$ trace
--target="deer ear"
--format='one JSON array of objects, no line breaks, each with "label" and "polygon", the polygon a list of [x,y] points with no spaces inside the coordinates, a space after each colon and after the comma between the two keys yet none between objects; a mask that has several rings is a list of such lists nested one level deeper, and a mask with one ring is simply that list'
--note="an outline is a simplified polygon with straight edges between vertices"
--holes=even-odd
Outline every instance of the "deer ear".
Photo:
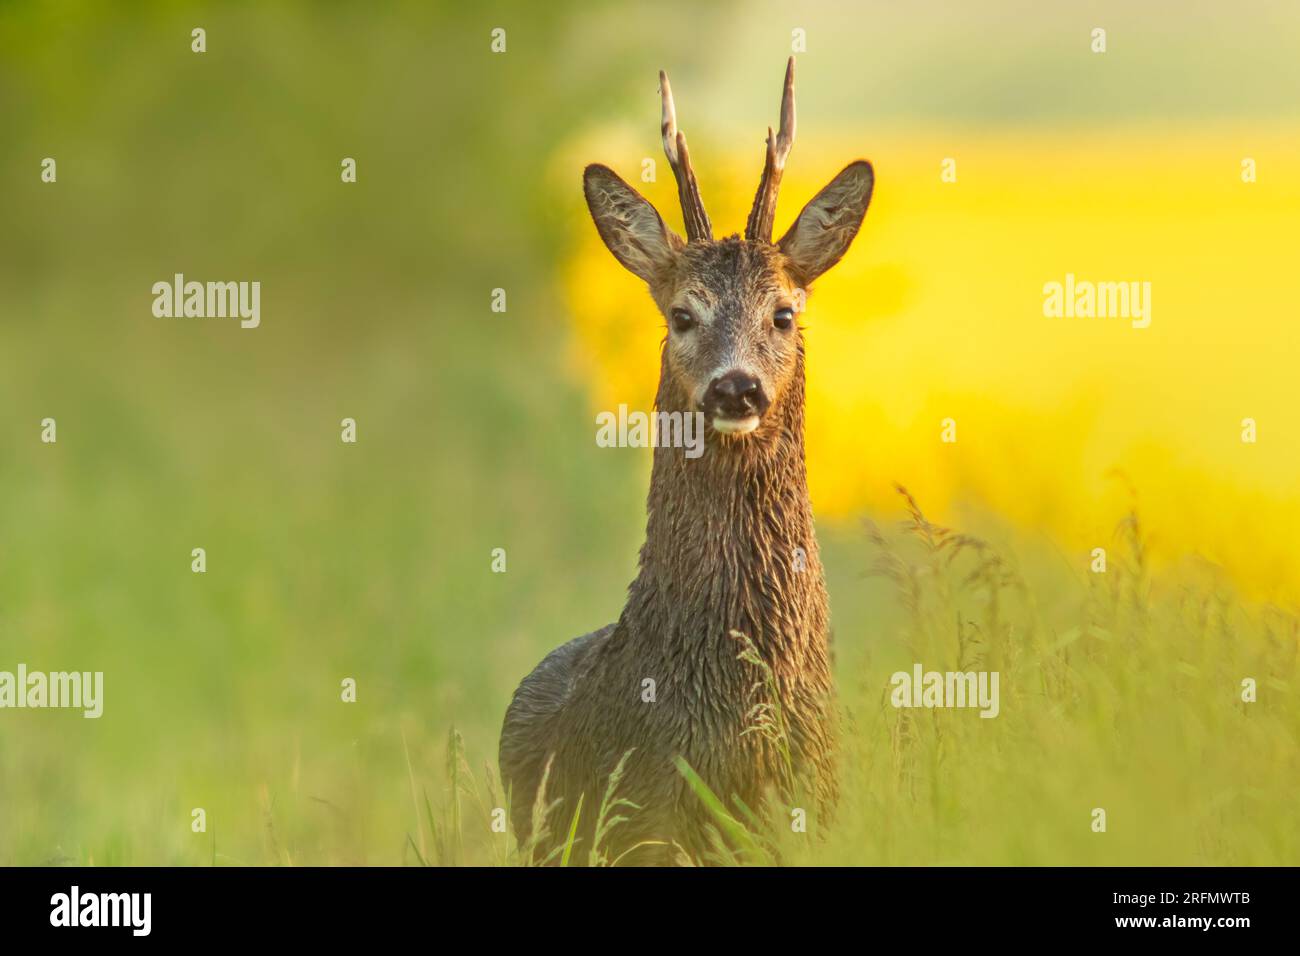
[{"label": "deer ear", "polygon": [[872,195],[874,176],[870,163],[860,160],[847,166],[806,205],[790,228],[777,244],[783,253],[790,259],[803,282],[810,283],[834,265],[844,255],[858,232]]},{"label": "deer ear", "polygon": [[651,284],[672,265],[683,241],[668,229],[652,205],[608,167],[593,163],[584,172],[584,192],[590,212],[601,238],[612,253],[626,268]]}]

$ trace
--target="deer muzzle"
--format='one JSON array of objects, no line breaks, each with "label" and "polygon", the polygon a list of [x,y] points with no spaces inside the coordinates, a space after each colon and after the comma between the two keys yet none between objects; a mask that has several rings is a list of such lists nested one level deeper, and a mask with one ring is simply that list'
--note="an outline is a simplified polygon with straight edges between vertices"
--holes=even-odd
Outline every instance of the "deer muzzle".
[{"label": "deer muzzle", "polygon": [[728,372],[714,379],[705,393],[703,408],[705,415],[715,430],[723,434],[745,434],[756,429],[770,402],[759,379],[739,369]]}]

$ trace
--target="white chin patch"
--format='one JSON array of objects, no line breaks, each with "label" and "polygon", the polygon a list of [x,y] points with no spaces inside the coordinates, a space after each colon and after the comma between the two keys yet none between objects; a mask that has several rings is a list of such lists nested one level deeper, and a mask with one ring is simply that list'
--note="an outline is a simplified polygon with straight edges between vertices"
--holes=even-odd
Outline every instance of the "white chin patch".
[{"label": "white chin patch", "polygon": [[755,430],[759,424],[759,417],[754,415],[739,419],[730,419],[715,417],[712,421],[712,425],[715,431],[721,434],[746,434]]}]

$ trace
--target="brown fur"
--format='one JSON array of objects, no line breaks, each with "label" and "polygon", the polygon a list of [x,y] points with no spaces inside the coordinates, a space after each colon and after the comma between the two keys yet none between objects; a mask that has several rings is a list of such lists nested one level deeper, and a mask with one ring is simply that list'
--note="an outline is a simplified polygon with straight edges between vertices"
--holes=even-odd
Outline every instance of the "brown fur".
[{"label": "brown fur", "polygon": [[[694,413],[718,370],[736,366],[760,384],[765,400],[758,427],[745,435],[706,429],[705,453],[692,460],[682,448],[655,448],[640,566],[619,621],[555,649],[521,684],[507,710],[500,743],[501,774],[512,795],[511,818],[521,843],[529,841],[538,789],[549,765],[545,801],[559,801],[547,819],[542,851],[563,841],[582,797],[577,859],[584,859],[594,840],[596,819],[612,770],[630,752],[618,793],[641,807],[607,835],[602,855],[628,863],[672,862],[680,849],[697,859],[708,850],[709,813],[673,764],[681,756],[730,807],[758,809],[771,793],[787,802],[779,749],[762,733],[749,733],[759,669],[737,658],[742,646],[729,634],[747,634],[772,672],[788,731],[797,788],[812,798],[803,808],[812,816],[828,814],[834,800],[834,707],[828,643],[828,605],[807,489],[804,444],[804,343],[801,329],[774,327],[773,313],[801,300],[796,292],[840,258],[862,221],[873,183],[869,164],[853,163],[811,202],[781,242],[706,239],[683,243],[633,189],[604,167],[589,167],[585,186],[595,222],[611,251],[646,282],[665,317],[686,303],[699,321],[686,332],[671,327],[662,352],[657,410]],[[655,681],[655,702],[642,700],[643,680]]]}]

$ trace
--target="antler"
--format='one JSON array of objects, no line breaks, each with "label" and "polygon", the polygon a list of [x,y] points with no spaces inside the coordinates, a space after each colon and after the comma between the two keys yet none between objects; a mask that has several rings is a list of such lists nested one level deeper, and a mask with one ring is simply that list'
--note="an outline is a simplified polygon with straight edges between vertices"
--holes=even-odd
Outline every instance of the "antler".
[{"label": "antler", "polygon": [[712,240],[711,224],[699,193],[699,188],[692,169],[684,133],[677,129],[674,104],[670,86],[665,71],[659,73],[662,104],[662,135],[665,152],[676,178],[688,240]]},{"label": "antler", "polygon": [[771,242],[778,192],[785,164],[795,137],[794,74],[794,56],[788,60],[783,89],[779,130],[774,138],[772,128],[768,128],[767,146],[765,165],[753,206],[747,222],[745,237],[750,241]]}]

